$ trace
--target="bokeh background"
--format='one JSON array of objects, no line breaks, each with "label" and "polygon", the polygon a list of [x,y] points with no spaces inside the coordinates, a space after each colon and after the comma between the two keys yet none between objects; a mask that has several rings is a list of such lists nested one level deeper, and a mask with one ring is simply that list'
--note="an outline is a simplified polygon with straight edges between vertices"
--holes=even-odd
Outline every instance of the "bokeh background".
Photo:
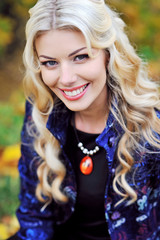
[{"label": "bokeh background", "polygon": [[[20,132],[22,127],[25,101],[23,92],[22,81],[24,71],[22,61],[22,54],[25,42],[25,36],[24,31],[25,23],[28,18],[28,10],[37,0],[0,0],[0,240],[6,239],[17,231],[19,227],[15,214],[16,209],[19,203],[18,199],[19,185],[19,181],[17,168],[18,160],[20,156]],[[160,71],[160,0],[107,0],[111,7],[121,13],[121,16],[127,24],[126,30],[129,36],[130,40],[137,50],[138,54],[146,61],[148,62],[149,74],[155,81],[159,81]]]}]

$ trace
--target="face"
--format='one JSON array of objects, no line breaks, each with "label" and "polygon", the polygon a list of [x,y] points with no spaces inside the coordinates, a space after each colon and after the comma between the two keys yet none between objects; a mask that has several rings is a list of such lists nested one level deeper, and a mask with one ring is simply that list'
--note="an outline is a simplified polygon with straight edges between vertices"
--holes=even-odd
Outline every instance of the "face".
[{"label": "face", "polygon": [[41,65],[40,69],[42,78],[44,82],[69,109],[73,111],[91,111],[98,107],[106,106],[107,93],[106,80],[106,65],[107,59],[105,51],[92,48],[92,53],[95,57],[93,58],[89,57],[87,48],[85,40],[83,34],[79,32],[74,31],[62,30],[53,30],[45,33],[37,38],[35,44],[39,60]]}]

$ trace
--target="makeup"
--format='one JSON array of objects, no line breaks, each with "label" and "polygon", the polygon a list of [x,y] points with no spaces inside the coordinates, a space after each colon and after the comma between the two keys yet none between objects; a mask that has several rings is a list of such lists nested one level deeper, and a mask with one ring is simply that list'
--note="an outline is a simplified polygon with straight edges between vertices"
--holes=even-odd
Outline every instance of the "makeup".
[{"label": "makeup", "polygon": [[64,97],[69,100],[74,101],[80,99],[86,92],[88,88],[89,84],[86,84],[77,88],[67,89],[60,89]]}]

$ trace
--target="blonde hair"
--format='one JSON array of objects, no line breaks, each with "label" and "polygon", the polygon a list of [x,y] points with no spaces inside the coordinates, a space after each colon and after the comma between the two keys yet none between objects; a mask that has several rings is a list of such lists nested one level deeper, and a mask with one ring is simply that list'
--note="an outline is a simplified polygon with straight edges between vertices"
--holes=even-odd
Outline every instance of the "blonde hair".
[{"label": "blonde hair", "polygon": [[[150,81],[148,77],[145,65],[137,55],[130,43],[124,31],[125,24],[119,17],[117,13],[113,11],[105,4],[104,0],[39,0],[35,6],[30,11],[30,18],[27,23],[26,28],[26,36],[27,40],[24,52],[24,63],[26,70],[26,74],[24,80],[25,92],[28,99],[32,102],[33,106],[32,118],[37,129],[37,134],[35,134],[35,149],[43,161],[38,168],[37,173],[39,178],[39,182],[36,192],[37,197],[42,201],[49,203],[53,197],[56,201],[67,202],[67,196],[59,189],[66,173],[66,169],[59,159],[60,148],[58,142],[54,137],[46,128],[46,123],[56,101],[56,96],[46,87],[41,78],[40,70],[35,47],[35,39],[41,34],[52,29],[66,29],[80,31],[84,35],[90,56],[91,54],[91,47],[101,49],[105,49],[110,53],[110,58],[108,68],[108,85],[111,97],[111,111],[124,130],[124,133],[119,142],[117,153],[119,164],[116,170],[113,186],[116,193],[122,196],[122,200],[120,202],[128,199],[128,205],[137,200],[137,195],[135,191],[129,184],[126,179],[126,175],[130,170],[134,162],[132,151],[136,148],[142,148],[138,140],[145,139],[153,146],[160,148],[160,143],[152,132],[157,131],[160,135],[160,128],[159,130],[160,121],[157,117],[154,108],[160,109],[159,92],[156,84]],[[49,198],[45,201],[41,194]],[[51,181],[49,177],[53,175],[54,172],[54,177]]]}]

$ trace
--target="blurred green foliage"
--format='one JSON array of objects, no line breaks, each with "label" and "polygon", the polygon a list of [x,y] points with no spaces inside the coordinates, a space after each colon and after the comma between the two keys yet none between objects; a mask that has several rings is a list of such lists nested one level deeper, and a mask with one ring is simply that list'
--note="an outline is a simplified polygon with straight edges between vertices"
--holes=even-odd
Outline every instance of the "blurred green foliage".
[{"label": "blurred green foliage", "polygon": [[1,117],[0,120],[0,145],[1,147],[4,146],[15,144],[19,142],[20,142],[20,127],[22,124],[23,119],[23,115],[17,112],[14,106],[9,103],[4,104],[0,103],[0,115],[4,117]]},{"label": "blurred green foliage", "polygon": [[10,18],[0,15],[0,37],[1,35],[0,40],[0,54],[2,55],[4,53],[6,46],[7,46],[12,42],[13,36],[13,27],[14,25]]},{"label": "blurred green foliage", "polygon": [[28,16],[28,9],[34,5],[36,1],[37,0],[6,0],[4,1],[0,1],[0,49],[0,56],[2,56],[5,54],[8,47],[16,42],[17,43],[21,40],[19,35],[17,35],[19,27],[24,22],[25,24],[26,19]]},{"label": "blurred green foliage", "polygon": [[160,39],[160,0],[111,0],[109,1],[105,1],[110,3],[113,8],[116,8],[121,14],[121,16],[128,25],[129,27],[128,29],[129,37],[132,43],[137,45],[139,53],[145,57],[149,60],[159,60],[160,62],[160,55],[159,57],[160,49],[160,43],[159,45]]},{"label": "blurred green foliage", "polygon": [[0,194],[1,198],[0,205],[0,220],[3,216],[8,215],[14,215],[17,207],[18,207],[18,203],[17,198],[19,191],[19,179],[17,178],[12,178],[9,176],[1,177],[0,178]]},{"label": "blurred green foliage", "polygon": [[3,116],[1,117],[0,118],[0,147],[4,147],[10,145],[16,144],[20,142],[20,130],[22,127],[23,120],[24,116],[24,112],[25,100],[22,90],[18,89],[14,91],[7,102],[0,102],[0,116]]},{"label": "blurred green foliage", "polygon": [[[130,35],[130,38],[132,42],[137,44],[140,51],[140,53],[144,54],[149,60],[155,59],[159,59],[160,45],[159,43],[160,39],[160,13],[159,15],[160,9],[160,0],[111,0],[106,0],[111,6],[117,10],[122,13],[122,17],[127,23],[131,27],[129,31]],[[4,54],[4,53],[9,45],[13,44],[14,41],[17,40],[16,31],[19,25],[23,23],[28,17],[28,9],[35,4],[36,0],[6,0],[4,1],[0,1],[0,37],[1,35],[0,42],[0,55]]]}]

